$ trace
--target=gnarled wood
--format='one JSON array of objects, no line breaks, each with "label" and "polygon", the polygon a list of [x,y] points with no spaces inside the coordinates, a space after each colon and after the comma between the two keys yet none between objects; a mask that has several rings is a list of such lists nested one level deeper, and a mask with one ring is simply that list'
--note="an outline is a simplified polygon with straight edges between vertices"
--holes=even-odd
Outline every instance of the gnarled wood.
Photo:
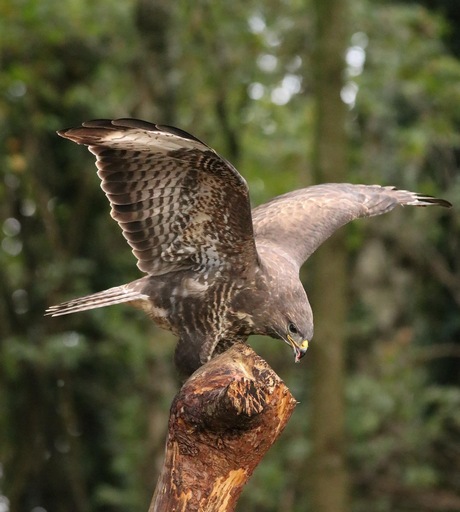
[{"label": "gnarled wood", "polygon": [[294,409],[296,402],[286,386],[268,365],[247,344],[236,344],[229,350],[213,359],[192,375],[175,397],[171,409],[164,465],[148,512],[229,512],[234,510],[243,487],[260,461],[282,431]]}]

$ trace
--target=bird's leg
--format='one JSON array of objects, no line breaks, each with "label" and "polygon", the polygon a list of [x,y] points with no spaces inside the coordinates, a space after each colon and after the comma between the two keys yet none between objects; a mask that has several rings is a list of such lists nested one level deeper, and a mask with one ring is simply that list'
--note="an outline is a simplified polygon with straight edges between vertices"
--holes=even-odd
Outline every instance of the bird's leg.
[{"label": "bird's leg", "polygon": [[174,359],[176,367],[179,372],[181,377],[187,378],[201,366],[209,361],[213,356],[223,352],[229,348],[237,341],[243,341],[238,339],[228,340],[219,340],[218,336],[214,333],[210,333],[206,335],[198,333],[194,333],[193,337],[182,335],[176,347]]},{"label": "bird's leg", "polygon": [[216,337],[210,334],[206,335],[196,332],[193,337],[187,336],[181,336],[176,347],[174,359],[176,367],[182,377],[187,378],[201,366],[210,360],[213,354],[216,344],[217,344]]},{"label": "bird's leg", "polygon": [[203,364],[200,359],[199,345],[194,343],[188,338],[181,337],[179,340],[175,350],[174,359],[175,365],[179,373],[181,378],[186,379]]}]

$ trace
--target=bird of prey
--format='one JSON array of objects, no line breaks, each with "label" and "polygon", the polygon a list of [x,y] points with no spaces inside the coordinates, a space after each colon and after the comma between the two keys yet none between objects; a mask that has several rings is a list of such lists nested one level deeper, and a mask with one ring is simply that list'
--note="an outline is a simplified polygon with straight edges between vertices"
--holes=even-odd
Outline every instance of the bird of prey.
[{"label": "bird of prey", "polygon": [[175,364],[183,376],[189,375],[213,356],[253,334],[266,335],[283,340],[292,347],[296,362],[303,356],[313,335],[313,317],[310,303],[299,278],[299,269],[311,254],[338,228],[356,218],[384,214],[399,205],[427,206],[436,205],[451,207],[449,201],[386,186],[342,184],[322,184],[287,193],[251,210],[247,183],[231,164],[200,140],[180,129],[133,119],[88,121],[80,127],[58,131],[60,136],[87,146],[94,155],[102,187],[111,205],[111,216],[117,221],[137,260],[137,267],[147,275],[129,283],[50,307],[46,314],[57,316],[125,302],[142,309],[161,327],[171,331],[179,337],[175,353]]}]

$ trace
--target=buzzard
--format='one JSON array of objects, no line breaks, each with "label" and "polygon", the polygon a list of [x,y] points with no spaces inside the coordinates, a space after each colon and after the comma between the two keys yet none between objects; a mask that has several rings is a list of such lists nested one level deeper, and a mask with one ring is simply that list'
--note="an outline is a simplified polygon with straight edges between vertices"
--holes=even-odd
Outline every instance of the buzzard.
[{"label": "buzzard", "polygon": [[125,302],[142,309],[161,327],[171,331],[179,337],[175,353],[175,363],[183,376],[188,376],[215,354],[223,351],[237,341],[246,341],[250,334],[266,335],[283,340],[292,347],[296,362],[303,356],[313,335],[313,317],[309,300],[299,279],[299,269],[311,254],[338,228],[356,218],[384,214],[399,205],[429,206],[434,205],[451,207],[449,201],[390,187],[344,184],[322,184],[291,192],[275,198],[251,211],[248,188],[245,180],[232,165],[199,139],[177,128],[130,119],[88,121],[80,127],[58,131],[60,136],[85,145],[95,155],[101,186],[111,204],[111,216],[117,221],[137,260],[137,267],[147,275],[129,283],[50,307],[46,314],[57,316]]}]

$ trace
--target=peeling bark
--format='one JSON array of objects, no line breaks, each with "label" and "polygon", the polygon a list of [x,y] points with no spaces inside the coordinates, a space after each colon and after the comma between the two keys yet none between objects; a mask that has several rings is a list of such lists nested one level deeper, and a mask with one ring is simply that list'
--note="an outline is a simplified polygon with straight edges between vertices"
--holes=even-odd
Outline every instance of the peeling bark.
[{"label": "peeling bark", "polygon": [[257,356],[251,348],[244,344],[236,344],[229,350],[213,359],[192,375],[176,396],[171,407],[168,436],[164,463],[150,507],[149,512],[195,511],[204,512],[229,512],[234,510],[243,487],[267,451],[282,432],[297,403],[285,385],[264,360]]}]

